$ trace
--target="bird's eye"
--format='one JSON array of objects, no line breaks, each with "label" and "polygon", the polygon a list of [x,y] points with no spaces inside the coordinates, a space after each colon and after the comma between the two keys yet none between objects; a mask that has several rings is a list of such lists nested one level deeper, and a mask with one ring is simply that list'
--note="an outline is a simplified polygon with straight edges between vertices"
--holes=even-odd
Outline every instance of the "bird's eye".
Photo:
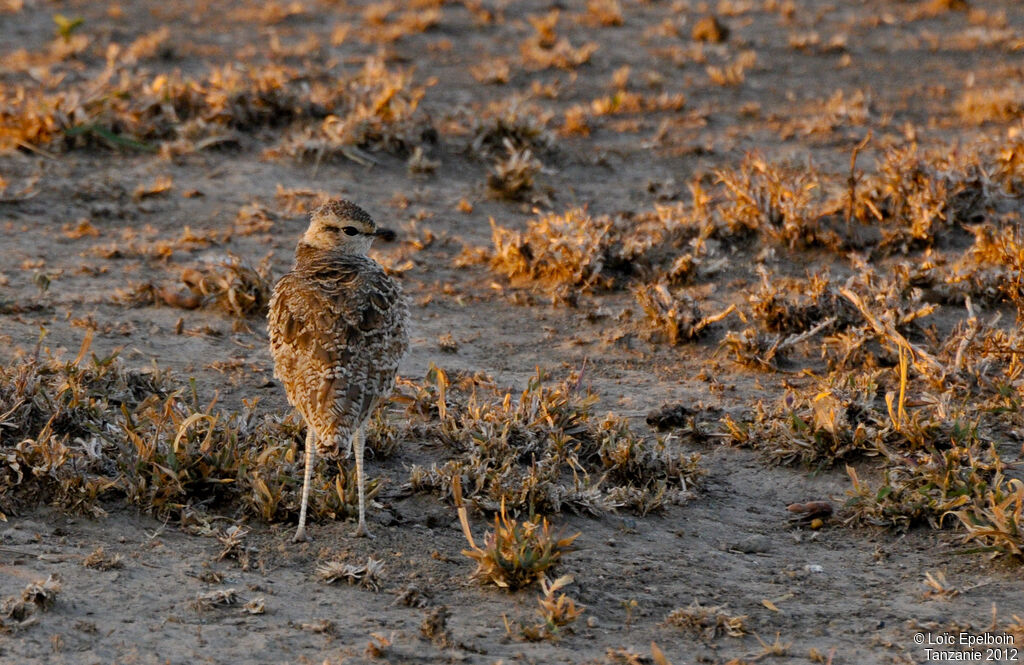
[{"label": "bird's eye", "polygon": [[342,230],[346,235],[351,236],[357,235],[359,233],[358,229],[352,226],[345,226]]}]

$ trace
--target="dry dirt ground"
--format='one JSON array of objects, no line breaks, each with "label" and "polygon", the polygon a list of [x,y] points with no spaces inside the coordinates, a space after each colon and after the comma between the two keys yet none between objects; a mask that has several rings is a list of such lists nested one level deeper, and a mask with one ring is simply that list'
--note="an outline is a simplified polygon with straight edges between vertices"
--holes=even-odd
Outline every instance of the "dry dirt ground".
[{"label": "dry dirt ground", "polygon": [[[467,248],[491,249],[492,223],[518,230],[540,214],[585,206],[592,215],[633,213],[691,196],[687,184],[758,152],[767,159],[845,174],[855,146],[871,132],[857,163],[868,170],[885,147],[908,142],[947,149],[1020,131],[1024,11],[1017,2],[898,2],[893,0],[817,1],[423,2],[412,5],[340,1],[121,3],[7,0],[0,2],[0,81],[10,104],[18,88],[81,93],[141,37],[166,29],[129,69],[149,82],[163,72],[201,78],[225,63],[355,72],[373,55],[427,87],[418,105],[435,130],[420,143],[435,167],[420,173],[408,166],[408,151],[363,149],[316,159],[269,155],[289,129],[267,122],[228,127],[205,149],[151,152],[93,131],[87,146],[70,139],[22,143],[0,155],[0,337],[4,362],[24,362],[45,328],[44,353],[73,358],[89,328],[98,357],[116,350],[129,368],[160,366],[228,411],[258,399],[257,409],[284,414],[289,406],[273,376],[263,320],[159,301],[136,307],[113,295],[146,282],[177,288],[184,269],[216,266],[231,253],[254,266],[268,256],[271,280],[286,271],[306,217],[278,189],[349,197],[400,235],[374,254],[398,275],[412,304],[412,348],[399,373],[419,380],[431,366],[491,374],[500,385],[520,391],[537,367],[558,378],[580,368],[599,405],[652,436],[643,416],[668,402],[739,412],[777,399],[824,364],[810,351],[775,373],[735,364],[718,345],[741,321],[727,318],[697,342],[673,346],[619,329],[634,300],[629,290],[585,293],[572,306],[465,258]],[[519,640],[514,625],[535,615],[537,587],[510,593],[469,580],[473,568],[454,508],[431,495],[400,493],[411,460],[443,461],[444,451],[430,441],[404,440],[396,454],[370,467],[385,483],[370,514],[375,540],[352,539],[352,522],[315,521],[310,544],[291,544],[293,524],[244,518],[249,565],[219,556],[223,545],[111,499],[98,519],[39,504],[9,513],[0,533],[0,597],[16,596],[28,583],[59,574],[61,588],[51,608],[0,637],[0,663],[600,663],[659,662],[653,642],[669,662],[921,663],[926,657],[914,634],[1005,629],[1024,611],[1019,563],[963,551],[962,531],[916,525],[904,531],[828,523],[818,531],[790,524],[787,504],[818,498],[842,507],[851,484],[842,463],[819,469],[771,464],[760,451],[683,438],[706,472],[685,500],[652,514],[551,515],[558,528],[582,534],[556,570],[575,577],[567,592],[586,612],[553,640]],[[472,149],[474,121],[516,98],[553,138],[549,147],[533,149],[545,166],[519,200],[502,199],[486,185],[490,162]],[[691,287],[706,313],[744,302],[758,282],[757,251],[734,251],[721,271]],[[524,44],[541,31],[530,23],[558,9],[557,35],[576,49],[593,42],[587,62],[550,67],[529,60]],[[384,560],[380,589],[322,583],[314,574],[325,558],[359,563],[371,556]],[[696,602],[745,619],[742,636],[668,625],[668,613]],[[840,254],[781,246],[769,257],[777,273],[800,276],[813,265],[852,270]],[[970,122],[958,102],[969,91],[1017,91],[1008,114]],[[592,104],[620,90],[664,97],[662,107],[599,115]],[[712,13],[730,30],[721,43],[693,40],[693,26]],[[198,596],[229,588],[238,595],[234,605],[197,609]],[[84,567],[82,560],[98,548],[124,559],[110,571]],[[261,227],[246,226],[240,211],[255,203],[268,213]],[[572,108],[584,108],[590,131],[571,131]],[[853,460],[863,478],[877,477],[872,457]],[[959,593],[929,593],[929,572]],[[59,36],[58,15],[82,24]],[[241,607],[261,597],[266,612],[252,615]],[[490,517],[470,514],[479,539]],[[415,13],[437,12],[427,26],[415,25]],[[1021,440],[1005,438],[1008,463]]]}]

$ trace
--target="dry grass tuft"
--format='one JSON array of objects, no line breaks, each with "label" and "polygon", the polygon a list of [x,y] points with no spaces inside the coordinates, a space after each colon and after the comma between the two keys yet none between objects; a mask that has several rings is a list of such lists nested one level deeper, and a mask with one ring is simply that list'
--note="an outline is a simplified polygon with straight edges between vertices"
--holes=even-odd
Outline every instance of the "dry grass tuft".
[{"label": "dry grass tuft", "polygon": [[28,584],[19,596],[12,596],[5,598],[0,609],[0,633],[7,633],[27,628],[37,621],[36,611],[47,611],[52,607],[62,588],[59,576],[49,575],[46,580],[36,581]]},{"label": "dry grass tuft", "polygon": [[514,591],[527,586],[560,560],[563,554],[572,551],[572,543],[580,534],[567,537],[554,536],[546,519],[538,517],[522,522],[508,517],[503,505],[494,522],[494,530],[485,535],[482,548],[476,545],[467,520],[465,507],[461,504],[461,493],[457,482],[455,488],[456,500],[464,534],[471,548],[461,552],[478,564],[471,577],[483,583],[492,583],[502,588]]},{"label": "dry grass tuft", "polygon": [[121,290],[115,297],[117,301],[135,306],[163,304],[184,309],[217,309],[240,319],[266,315],[271,291],[269,260],[264,260],[259,267],[253,268],[245,264],[237,257],[231,256],[230,260],[217,267],[207,267],[200,270],[190,268],[183,271],[181,278],[188,292],[176,291],[168,287],[159,287],[151,283],[140,284],[127,291]]},{"label": "dry grass tuft", "polygon": [[331,561],[317,565],[317,577],[329,585],[344,579],[351,585],[358,585],[378,592],[383,579],[384,561],[368,557],[366,564],[360,565],[352,564],[336,561]]},{"label": "dry grass tuft", "polygon": [[[101,515],[103,501],[120,499],[162,517],[179,519],[185,525],[204,522],[207,510],[226,510],[237,515],[253,515],[272,522],[297,516],[301,471],[302,431],[295,419],[258,412],[251,403],[239,413],[225,413],[200,404],[194,388],[175,388],[166,373],[126,370],[115,356],[87,360],[88,337],[76,359],[69,362],[33,359],[0,369],[0,425],[4,433],[0,445],[0,478],[8,490],[0,496],[0,515],[45,500],[65,510]],[[313,517],[346,517],[354,506],[355,484],[341,468],[332,468],[315,480],[311,504]],[[377,482],[369,483],[370,495],[380,490]]]},{"label": "dry grass tuft", "polygon": [[436,140],[436,132],[426,116],[419,109],[419,103],[432,81],[423,86],[413,86],[411,70],[390,71],[381,59],[368,59],[361,72],[342,80],[330,93],[332,108],[319,123],[291,131],[277,147],[267,152],[271,157],[292,156],[318,161],[341,157],[363,164],[371,164],[375,161],[366,151],[381,151],[408,156],[416,146]]},{"label": "dry grass tuft", "polygon": [[496,160],[489,173],[487,179],[487,185],[490,193],[493,197],[514,200],[518,200],[523,198],[525,194],[533,189],[535,176],[541,171],[543,164],[535,158],[528,148],[517,150],[510,140],[506,139],[505,146],[508,153],[507,158]]},{"label": "dry grass tuft", "polygon": [[593,54],[599,47],[595,42],[588,42],[579,47],[573,47],[567,38],[558,36],[556,29],[560,14],[557,9],[545,15],[531,15],[526,17],[536,32],[520,44],[520,53],[525,67],[534,70],[557,68],[572,70],[588,62]]},{"label": "dry grass tuft", "polygon": [[664,283],[642,286],[636,289],[635,296],[652,326],[657,330],[663,331],[667,341],[671,346],[681,342],[695,340],[703,334],[711,324],[722,320],[735,310],[735,306],[731,306],[719,313],[712,316],[703,316],[699,306],[695,299],[685,294],[673,295]]},{"label": "dry grass tuft", "polygon": [[667,616],[664,622],[667,626],[682,628],[699,636],[708,641],[715,639],[723,634],[733,637],[741,637],[746,634],[747,628],[745,623],[746,615],[730,615],[724,606],[704,606],[695,600],[687,607],[674,610]]},{"label": "dry grass tuft", "polygon": [[594,218],[584,210],[578,208],[567,211],[564,215],[551,214],[529,222],[525,233],[512,232],[491,222],[494,251],[490,267],[512,278],[520,278],[557,289],[608,287],[611,280],[608,276],[612,256],[614,237],[612,220],[607,217]]},{"label": "dry grass tuft", "polygon": [[596,396],[580,387],[578,376],[556,385],[545,385],[538,374],[517,399],[479,377],[464,377],[453,384],[442,370],[433,367],[424,384],[407,386],[416,392],[404,396],[415,435],[442,442],[454,455],[442,465],[412,466],[408,488],[414,491],[432,491],[453,499],[453,485],[459,481],[468,498],[485,511],[498,512],[504,506],[514,514],[556,513],[565,509],[594,514],[625,507],[643,514],[689,497],[688,486],[700,477],[699,455],[686,455],[670,440],[653,440],[636,435],[626,420],[610,415],[600,420],[591,413]]},{"label": "dry grass tuft", "polygon": [[956,105],[956,111],[964,121],[971,124],[980,125],[992,122],[1009,122],[1019,117],[1024,110],[1024,86],[1011,84],[1006,87],[981,89],[973,88],[966,91],[962,94]]},{"label": "dry grass tuft", "polygon": [[506,633],[510,636],[533,642],[544,640],[555,641],[560,637],[563,628],[569,627],[582,615],[586,608],[578,605],[564,593],[557,593],[573,581],[572,575],[564,575],[551,582],[546,576],[541,578],[541,594],[538,599],[539,607],[537,611],[541,619],[541,623],[518,622],[518,630],[514,632],[509,621],[505,618]]},{"label": "dry grass tuft", "polygon": [[103,547],[100,546],[82,560],[82,565],[85,567],[103,571],[115,569],[119,569],[123,567],[123,555],[119,554],[109,555],[105,552]]},{"label": "dry grass tuft", "polygon": [[234,588],[227,588],[229,589],[215,590],[198,594],[192,603],[195,610],[199,612],[207,611],[212,609],[232,606],[239,602],[238,594]]},{"label": "dry grass tuft", "polygon": [[977,541],[993,552],[1012,555],[1018,558],[1024,557],[1024,482],[1016,478],[1008,480],[998,473],[986,491],[982,500],[976,502],[968,508],[962,509],[954,513],[966,531],[965,541]]}]

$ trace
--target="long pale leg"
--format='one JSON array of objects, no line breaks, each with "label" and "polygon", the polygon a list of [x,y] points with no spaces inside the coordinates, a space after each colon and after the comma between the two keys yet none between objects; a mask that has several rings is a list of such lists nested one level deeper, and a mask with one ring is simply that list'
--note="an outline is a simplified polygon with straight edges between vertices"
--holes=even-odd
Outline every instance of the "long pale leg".
[{"label": "long pale leg", "polygon": [[364,448],[365,436],[364,427],[362,424],[356,431],[354,435],[353,446],[355,454],[358,498],[358,526],[354,535],[364,537],[372,537],[366,527],[365,516],[365,486],[364,467],[363,463],[364,459]]},{"label": "long pale leg", "polygon": [[292,542],[303,542],[306,540],[305,527],[309,494],[310,488],[310,484],[314,462],[316,435],[313,428],[307,424],[307,435],[305,445],[305,458],[304,481],[301,499],[301,503],[299,521],[298,527]]}]

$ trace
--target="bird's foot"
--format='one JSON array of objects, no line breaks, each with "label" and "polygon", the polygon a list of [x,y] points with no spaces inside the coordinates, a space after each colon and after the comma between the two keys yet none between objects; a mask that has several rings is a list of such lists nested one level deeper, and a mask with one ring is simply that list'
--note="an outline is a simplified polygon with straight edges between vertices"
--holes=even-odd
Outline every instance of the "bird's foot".
[{"label": "bird's foot", "polygon": [[354,534],[353,533],[354,537],[361,537],[371,539],[375,538],[369,531],[366,526],[365,522],[360,522]]},{"label": "bird's foot", "polygon": [[291,542],[296,543],[307,542],[309,539],[306,534],[304,528],[300,527],[296,532]]}]

